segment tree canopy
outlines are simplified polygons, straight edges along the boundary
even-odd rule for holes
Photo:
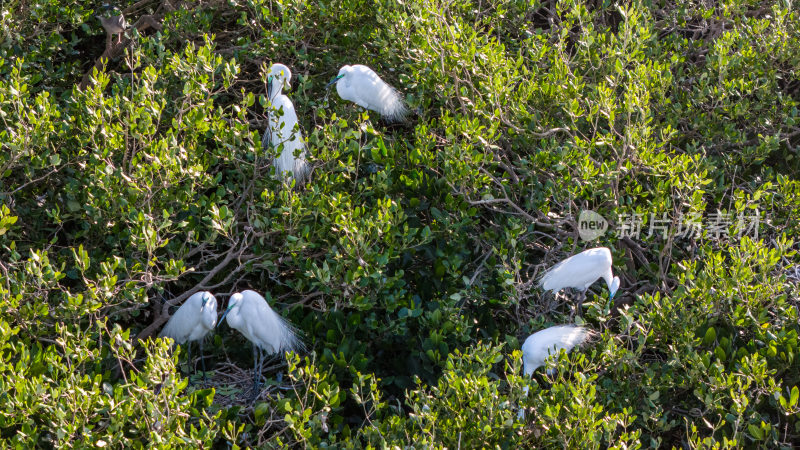
[[[111,48],[98,18],[102,1],[10,0],[0,5],[0,441],[3,447],[250,447],[255,446],[581,448],[790,448],[800,442],[800,259],[796,240],[800,223],[800,11],[791,0],[684,1],[470,0],[126,0],[118,6],[133,27]],[[224,306],[231,293],[255,289],[300,332],[309,351],[273,361],[266,389],[254,403],[247,396],[253,358],[248,341],[222,323],[205,345],[209,384],[191,375],[184,354],[156,335],[176,308],[198,289],[212,291]],[[556,373],[522,377],[520,345],[527,336],[546,327],[570,322],[575,295],[544,293],[536,283],[546,270],[566,257],[597,245],[610,248],[622,283],[612,302],[603,283],[594,284],[577,322],[597,332],[591,343],[555,358]],[[287,185],[275,176],[272,162],[279,149],[261,144],[267,121],[266,74],[271,63],[283,63],[293,71],[292,89],[284,90],[296,107],[312,171],[305,186]],[[324,88],[344,64],[366,64],[400,92],[412,113],[403,123],[389,123]],[[586,210],[609,227],[591,241],[580,237]]]

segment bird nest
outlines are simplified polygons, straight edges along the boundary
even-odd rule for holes
[[[214,369],[207,372],[207,382],[200,373],[191,376],[192,388],[201,389],[215,388],[215,394],[213,403],[217,408],[225,409],[236,406],[241,407],[241,411],[245,413],[251,412],[255,405],[264,402],[271,403],[284,396],[283,392],[294,391],[296,386],[289,377],[285,377],[281,380],[270,374],[280,374],[286,369],[286,363],[283,359],[275,358],[272,364],[266,364],[262,372],[263,376],[258,392],[254,395],[253,389],[254,369],[243,369],[230,362],[222,362],[216,365]]]

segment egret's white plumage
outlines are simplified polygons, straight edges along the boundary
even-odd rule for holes
[[[331,83],[335,83],[337,92],[342,99],[351,101],[364,108],[378,112],[386,119],[392,121],[402,121],[407,113],[407,109],[398,91],[386,83],[369,67],[362,65],[344,65],[340,70],[338,74]]]
[[[562,349],[567,353],[577,346],[581,345],[591,336],[592,332],[585,328],[572,325],[562,325],[547,328],[539,331],[531,335],[527,338],[522,346],[523,360],[523,367],[525,376],[532,376],[533,372],[539,367],[543,366],[547,357],[552,354],[556,354]],[[521,408],[518,414],[519,419],[524,417],[524,410]],[[529,389],[526,385],[523,392],[527,395]],[[551,369],[547,373],[551,376],[555,371]]]
[[[582,297],[578,304],[579,309],[585,295],[585,291],[598,279],[603,278],[608,285],[610,298],[614,297],[620,285],[620,278],[614,276],[612,270],[612,256],[610,250],[605,247],[587,249],[562,261],[545,273],[538,284],[546,291],[551,291],[555,293],[565,288],[572,288],[581,292]]]
[[[254,394],[258,393],[258,382],[263,361],[262,352],[269,354],[300,350],[304,347],[294,328],[272,309],[264,298],[259,294],[251,290],[245,290],[240,293],[236,293],[231,296],[228,307],[223,315],[230,327],[239,331],[253,344],[254,356]]]
[[[159,336],[172,338],[176,343],[181,345],[188,342],[187,351],[191,364],[190,344],[195,341],[199,343],[204,376],[205,378],[205,369],[203,355],[203,340],[210,331],[214,329],[217,322],[217,300],[211,292],[205,291],[195,293],[185,301],[171,317]]]
[[[264,147],[271,145],[275,148],[283,147],[281,153],[273,162],[278,175],[291,174],[299,185],[304,183],[310,170],[305,157],[305,144],[299,127],[297,115],[292,101],[282,91],[284,87],[290,88],[291,72],[284,64],[273,64],[270,68],[268,75],[268,97],[269,101],[268,126],[262,139],[262,143]]]
[[[259,294],[251,290],[245,290],[240,293],[236,293],[231,296],[225,315],[228,325],[240,332],[255,345],[269,354],[298,350],[303,346],[293,327],[272,309],[264,298]]]
[[[187,342],[194,342],[202,339],[215,327],[217,320],[217,302],[215,297],[209,291],[198,292],[189,297],[171,317],[166,325],[162,330],[159,336],[172,338],[178,344],[183,344]]]
[[[554,354],[563,348],[567,353],[575,347],[581,345],[591,334],[590,330],[582,327],[571,325],[562,325],[547,328],[530,335],[525,341],[522,347],[524,372],[525,376],[530,376],[538,367],[543,366],[548,355]],[[552,370],[547,373],[552,375]]]

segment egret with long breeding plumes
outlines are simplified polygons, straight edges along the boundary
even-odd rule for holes
[[[612,274],[612,256],[610,250],[604,246],[587,250],[563,260],[543,275],[539,284],[545,291],[552,291],[554,294],[565,288],[572,288],[580,291],[580,295],[576,310],[581,311],[582,304],[586,296],[586,290],[596,281],[601,278],[605,280],[609,289],[609,298],[613,299],[620,285],[620,279]]]
[[[273,160],[276,172],[280,177],[290,173],[299,185],[305,182],[310,170],[305,155],[305,144],[300,130],[297,115],[293,103],[282,91],[284,87],[291,88],[291,72],[288,67],[282,64],[273,64],[270,68],[267,81],[267,96],[269,101],[268,124],[262,139],[262,144],[265,148],[271,145],[277,149],[282,148],[278,157]]]
[[[557,354],[562,348],[566,353],[570,352],[573,348],[582,344],[591,336],[592,332],[587,328],[571,325],[563,325],[550,327],[532,334],[527,338],[522,346],[524,376],[531,376],[536,369],[544,364],[547,357],[552,354]],[[547,371],[548,375],[552,375],[555,371],[553,368]],[[524,416],[523,408],[519,412],[519,418]],[[525,386],[524,392],[527,396],[529,386]]]
[[[378,112],[389,121],[403,121],[407,114],[407,108],[397,90],[385,82],[369,67],[362,65],[345,65],[339,70],[338,75],[331,80],[327,87],[335,84],[338,95],[343,99],[351,101],[364,108]]]
[[[288,351],[299,351],[304,347],[295,329],[271,308],[265,299],[259,294],[251,290],[247,290],[233,294],[230,298],[228,306],[220,321],[225,318],[230,327],[239,331],[253,344],[254,366],[254,381],[253,394],[257,397],[264,356],[264,354],[281,354]]]
[[[185,301],[171,317],[159,336],[172,338],[176,344],[182,345],[187,342],[187,356],[191,365],[191,342],[198,342],[200,351],[204,381],[206,377],[203,349],[203,342],[208,333],[215,328],[217,321],[217,300],[211,292],[206,291],[195,293]]]

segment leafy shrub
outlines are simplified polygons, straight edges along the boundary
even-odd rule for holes
[[[8,447],[270,446],[591,447],[791,447],[800,440],[798,336],[800,183],[798,179],[799,11],[787,2],[736,0],[719,3],[472,1],[282,1],[127,2],[129,22],[150,14],[163,28],[129,32],[132,44],[95,70],[106,39],[96,19],[98,2],[37,0],[0,5],[0,398],[0,439]],[[226,295],[249,287],[259,291],[303,332],[311,353],[289,356],[284,383],[272,382],[257,402],[241,401],[242,388],[223,376],[248,373],[250,344],[222,326],[207,346],[211,385],[190,387],[182,356],[154,337],[182,293],[203,288]],[[521,378],[519,344],[531,332],[569,320],[570,303],[541,293],[534,283],[547,267],[568,255],[597,244],[611,247],[623,284],[615,303],[607,302],[603,286],[590,293],[583,321],[601,336],[583,349],[557,358],[557,374]],[[265,123],[264,73],[271,62],[285,62],[296,74],[291,92],[310,150],[312,181],[302,189],[288,188],[272,176],[272,150],[261,149]],[[345,63],[367,63],[403,93],[415,115],[405,124],[391,125],[324,90],[325,83]],[[575,216],[589,208],[608,218],[613,229],[591,244],[579,239]],[[659,232],[660,220],[693,216],[719,221],[689,239]],[[621,238],[624,218],[639,214],[643,221],[639,238]],[[758,236],[737,229],[736,217],[757,217]]]

